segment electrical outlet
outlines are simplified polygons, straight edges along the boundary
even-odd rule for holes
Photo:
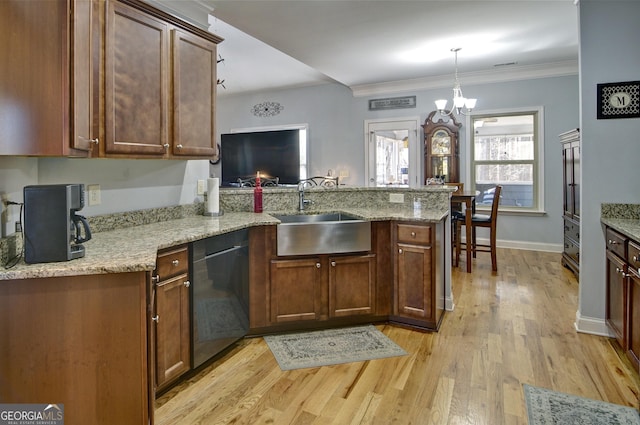
[[[87,185],[88,199],[88,205],[91,206],[100,205],[101,203],[101,196],[100,185],[98,184]]]
[[[207,187],[206,180],[202,179],[201,179],[197,181],[197,195],[203,195],[206,193]]]
[[[344,169],[339,171],[339,177],[341,178],[345,178],[349,177],[349,171]]]
[[[404,194],[398,193],[390,193],[389,196],[389,202],[392,203],[404,203]]]

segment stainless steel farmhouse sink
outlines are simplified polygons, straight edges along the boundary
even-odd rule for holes
[[[272,215],[281,221],[277,226],[277,255],[281,256],[300,255],[330,254],[369,251],[371,247],[371,225],[368,221],[343,213],[328,213],[322,214]]]

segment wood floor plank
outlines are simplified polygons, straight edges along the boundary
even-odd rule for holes
[[[574,328],[578,299],[578,284],[574,276],[560,264],[560,254],[506,249],[498,249],[498,273],[492,273],[489,255],[480,254],[473,261],[473,273],[467,274],[464,260],[452,272],[455,311],[447,312],[438,333],[425,333],[391,325],[376,325],[379,329],[407,351],[406,356],[356,363],[282,372],[262,338],[244,339],[201,372],[170,390],[156,401],[155,424],[160,425],[231,424],[261,424],[366,425],[409,424],[454,425],[458,424],[527,425],[522,384],[530,384],[576,395],[634,407],[638,407],[639,377],[613,339],[577,333]]]

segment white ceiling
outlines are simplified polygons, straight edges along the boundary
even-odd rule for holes
[[[577,73],[578,45],[577,10],[573,0],[499,0],[495,1],[423,0],[406,1],[400,0],[286,0],[146,0],[168,9],[205,27],[210,24],[212,31],[226,39],[218,47],[224,62],[218,65],[219,78],[224,80],[225,89],[219,88],[218,95],[225,95],[315,84],[332,80],[351,88],[357,97],[403,90],[452,86],[455,57],[450,48],[459,47],[458,64],[461,84],[477,83]]]

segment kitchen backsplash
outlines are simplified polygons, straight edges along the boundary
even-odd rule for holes
[[[386,208],[413,208],[413,200],[418,198],[423,208],[448,206],[449,194],[451,190],[444,187],[432,186],[428,189],[366,188],[351,187],[335,189],[313,188],[305,190],[305,198],[313,201],[305,210],[309,212],[345,208],[376,208],[384,206]],[[204,202],[197,202],[193,204],[133,211],[86,217],[93,234],[100,232],[183,218],[204,213]],[[264,212],[296,212],[298,207],[298,189],[266,188],[263,191],[263,202]],[[253,189],[222,189],[220,193],[220,208],[224,213],[253,211]],[[0,268],[22,251],[22,239],[20,234],[14,234],[0,240]],[[389,203],[389,193],[404,193],[404,203]]]
[[[630,219],[634,219],[636,220],[640,219],[640,204],[607,204],[603,203],[601,206],[601,217],[604,218]]]

